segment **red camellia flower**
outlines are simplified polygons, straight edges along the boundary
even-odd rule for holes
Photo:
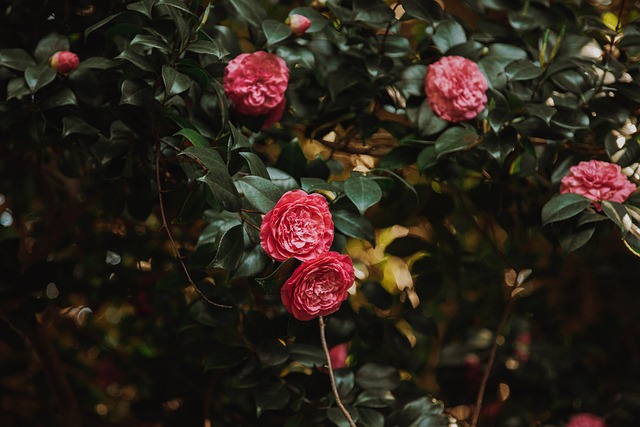
[[[348,343],[343,343],[332,347],[329,351],[331,363],[334,370],[343,368],[347,367],[346,361],[348,354],[349,347]]]
[[[429,105],[438,116],[450,122],[456,122],[473,119],[483,110],[487,101],[486,92],[488,88],[487,81],[475,62],[460,56],[445,56],[433,64],[429,65],[425,81],[425,89]]]
[[[229,62],[225,69],[223,85],[225,92],[239,113],[250,116],[256,116],[267,115],[264,127],[269,127],[278,121],[281,117],[286,105],[285,92],[288,85],[289,71],[284,60],[274,54],[262,51],[258,51],[250,54],[246,53],[238,56]]]
[[[65,75],[74,70],[78,67],[79,63],[79,57],[75,53],[68,51],[58,51],[51,56],[49,60],[49,64],[51,68],[55,69],[59,73]]]
[[[352,285],[355,279],[352,261],[348,255],[342,255],[336,252],[328,252],[310,261],[306,261],[299,266],[281,288],[281,294],[282,300],[288,312],[292,313],[296,319],[304,321],[320,316],[326,316],[338,310],[342,302],[347,299],[347,291]]]
[[[589,413],[582,413],[572,417],[566,427],[606,427],[606,424],[603,418],[597,416]]]
[[[581,162],[577,165],[570,168],[569,174],[561,179],[560,194],[572,193],[579,194],[594,201],[594,205],[598,211],[602,210],[599,201],[606,200],[621,203],[627,200],[629,196],[636,188],[621,171],[621,167],[619,165],[597,160]]]
[[[334,226],[326,199],[321,194],[308,194],[301,190],[293,190],[284,194],[271,211],[267,213],[263,219],[260,231],[261,246],[270,257],[278,261],[283,261],[289,258],[295,258],[303,261],[310,260],[329,251],[334,235]]]
[[[298,14],[293,14],[289,16],[289,24],[292,31],[295,35],[301,35],[305,33],[309,29],[311,25],[311,20],[305,16]]]

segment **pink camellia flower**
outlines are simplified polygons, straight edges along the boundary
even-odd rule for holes
[[[281,297],[287,311],[293,314],[296,319],[304,321],[320,316],[326,316],[338,310],[342,302],[347,299],[348,290],[352,285],[355,279],[352,261],[348,255],[342,255],[336,252],[328,252],[309,261],[306,261],[299,266],[281,288]]]
[[[488,88],[487,81],[475,62],[460,56],[445,56],[433,64],[429,65],[425,81],[425,89],[429,105],[438,116],[450,122],[456,122],[473,119],[483,110],[487,101],[486,92]]]
[[[239,113],[250,116],[256,116],[267,115],[264,127],[269,127],[280,119],[284,110],[286,101],[285,96],[289,78],[289,71],[283,59],[274,54],[262,51],[258,51],[250,54],[246,53],[238,56],[229,62],[225,69],[223,83],[225,92]]]
[[[349,347],[348,343],[343,343],[335,346],[331,347],[329,351],[331,363],[333,369],[339,369],[347,367],[346,361],[348,354]]]
[[[572,193],[579,194],[594,201],[594,205],[599,212],[602,208],[599,202],[605,200],[621,203],[627,200],[629,196],[636,188],[621,171],[621,167],[619,165],[603,161],[594,160],[580,162],[578,165],[571,167],[569,173],[561,179],[560,194]]]
[[[289,16],[289,24],[293,34],[297,35],[301,35],[305,33],[309,29],[311,25],[311,21],[308,17],[298,14],[293,14]]]
[[[606,427],[606,424],[603,418],[597,416],[589,413],[582,413],[576,415],[572,417],[566,427]]]
[[[334,226],[326,199],[321,194],[308,194],[301,190],[293,190],[284,194],[272,210],[267,213],[263,219],[260,231],[261,246],[270,257],[278,261],[283,261],[289,258],[294,258],[304,261],[310,260],[329,251],[334,235]]]
[[[74,70],[78,67],[79,63],[79,57],[75,53],[68,51],[58,51],[51,56],[49,60],[49,64],[51,68],[55,69],[59,73],[65,75]]]

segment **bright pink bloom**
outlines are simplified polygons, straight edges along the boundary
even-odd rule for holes
[[[581,162],[577,165],[570,168],[569,174],[562,178],[560,189],[560,194],[572,193],[579,194],[594,201],[594,205],[599,212],[602,208],[599,202],[605,200],[621,203],[627,200],[630,194],[634,192],[636,188],[621,171],[621,167],[617,164],[596,160]]]
[[[445,56],[433,64],[429,65],[425,81],[425,89],[429,105],[438,116],[450,122],[456,122],[473,119],[483,110],[487,101],[486,92],[488,88],[487,81],[475,62],[460,56]]]
[[[79,63],[79,57],[75,53],[68,51],[58,51],[51,56],[49,60],[49,64],[51,68],[55,69],[59,73],[65,75],[74,70],[78,67]]]
[[[281,288],[281,297],[286,309],[297,319],[303,321],[310,320],[319,316],[326,316],[338,310],[343,301],[347,299],[348,290],[352,285],[355,279],[352,261],[348,255],[342,255],[336,252],[328,252],[310,261],[306,261],[299,266]]]
[[[295,258],[305,262],[329,251],[334,235],[334,226],[326,199],[321,194],[308,194],[301,190],[293,190],[284,194],[272,210],[267,213],[263,219],[260,231],[261,246],[270,257],[278,261],[283,261],[289,258]]]
[[[250,116],[268,115],[265,127],[272,125],[280,119],[286,105],[285,94],[288,85],[289,71],[283,59],[274,54],[262,51],[258,51],[250,54],[242,54],[231,60],[225,69],[223,83],[225,92],[239,113]]]
[[[582,413],[572,417],[566,427],[607,427],[605,422],[603,418],[597,416],[589,413]]]
[[[343,343],[332,347],[329,351],[331,363],[333,369],[339,369],[347,367],[346,361],[348,354],[349,347],[348,343]]]
[[[309,29],[311,25],[311,20],[307,17],[303,15],[297,14],[293,14],[289,16],[289,24],[293,34],[297,35],[301,35],[305,33]]]

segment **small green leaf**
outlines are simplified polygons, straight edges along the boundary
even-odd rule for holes
[[[212,191],[214,197],[222,206],[226,210],[233,212],[237,212],[241,210],[242,206],[242,202],[228,171],[224,165],[224,164],[217,167],[211,168],[204,177],[198,178],[198,180],[206,183]]]
[[[435,150],[438,158],[445,154],[470,148],[472,146],[479,140],[479,136],[474,131],[467,128],[459,127],[453,127],[446,130],[436,141],[435,146]]]
[[[506,69],[507,78],[512,81],[522,81],[531,80],[536,78],[540,76],[544,73],[544,69],[536,66],[528,59],[524,59],[512,63],[507,66]]]
[[[250,355],[250,351],[246,347],[234,346],[224,346],[216,345],[212,353],[206,356],[204,370],[207,371],[217,369],[227,369],[232,368],[240,364]]]
[[[54,93],[43,100],[42,107],[43,110],[47,110],[60,107],[67,106],[77,106],[78,102],[76,97],[72,90],[67,87],[62,87]]]
[[[240,18],[245,20],[255,28],[261,28],[261,23],[265,20],[267,15],[264,9],[258,1],[254,0],[229,0],[230,3],[236,11]]]
[[[283,191],[269,180],[258,176],[244,176],[236,181],[240,190],[249,203],[261,212],[265,214],[271,210],[282,196],[283,195]]]
[[[183,1],[179,0],[158,0],[156,4],[158,6],[165,5],[176,9],[186,13],[193,16],[193,17],[197,17],[185,4]]]
[[[418,108],[407,108],[407,117],[415,124],[416,124],[421,135],[426,136],[433,135],[440,132],[446,128],[449,123],[438,117],[433,111],[429,105],[427,100],[425,99]]]
[[[209,144],[207,140],[195,130],[187,128],[183,128],[176,132],[173,136],[179,135],[184,137],[190,141],[195,147],[202,148],[209,148]]]
[[[55,33],[50,33],[41,39],[38,43],[34,52],[34,56],[37,62],[47,62],[51,55],[59,51],[68,51],[70,47],[69,39],[65,36]]]
[[[111,15],[105,18],[93,25],[85,29],[84,33],[85,39],[93,32],[98,29],[102,27],[108,23],[124,13],[125,12],[120,12],[113,15]]]
[[[564,220],[572,217],[583,211],[592,201],[583,196],[578,194],[567,193],[554,196],[544,205],[541,216],[543,225],[553,222]]]
[[[424,21],[428,23],[432,23],[438,20],[442,17],[443,13],[442,7],[434,0],[403,0],[402,5],[407,15]]]
[[[337,407],[331,407],[327,412],[327,416],[331,422],[335,425],[339,427],[350,427],[350,425],[341,409]],[[355,408],[348,405],[344,405],[347,411],[355,424],[359,421],[359,411]]]
[[[36,93],[40,89],[50,83],[55,79],[57,74],[55,70],[48,66],[48,64],[41,64],[37,65],[31,65],[26,68],[24,77],[27,84],[32,93]]]
[[[212,262],[206,268],[219,268],[227,270],[234,270],[238,265],[242,257],[244,245],[242,225],[238,224],[230,228],[223,233],[218,244],[215,256]]]
[[[199,161],[207,170],[214,169],[219,167],[226,168],[225,162],[220,155],[214,148],[210,147],[199,147],[195,146],[193,147],[189,147],[184,150],[179,154],[183,155],[187,155]]]
[[[632,220],[625,206],[619,203],[607,200],[603,200],[601,204],[603,212],[620,228],[622,237],[624,239],[631,228],[632,224]]]
[[[293,33],[290,27],[278,21],[267,19],[262,22],[262,28],[267,39],[268,46],[272,46],[286,39]]]
[[[25,79],[22,76],[10,79],[7,85],[7,100],[14,99],[12,98],[20,99],[25,96],[30,94],[31,92],[27,86]]]
[[[163,40],[159,37],[155,37],[150,35],[137,34],[130,43],[130,46],[135,45],[140,45],[149,48],[155,48],[164,53],[168,53],[172,48]]]
[[[260,157],[254,153],[250,152],[240,152],[239,154],[243,157],[247,164],[252,175],[258,176],[266,179],[270,178],[266,167]]]
[[[304,365],[309,367],[324,366],[326,362],[325,356],[323,350],[317,345],[294,343],[289,346],[290,359],[296,361]]]
[[[131,4],[127,5],[127,9],[138,12],[146,16],[147,18],[152,19],[152,9],[157,0],[142,0]]]
[[[383,408],[391,406],[395,403],[396,400],[394,396],[390,391],[383,388],[376,388],[372,389],[368,389],[361,392],[356,399],[354,406],[362,406],[372,408]],[[357,376],[356,379],[357,382]]]
[[[301,263],[293,258],[285,260],[272,274],[263,278],[256,278],[256,281],[264,288],[266,292],[272,295],[279,293],[281,287],[291,276],[293,272],[298,266]]]
[[[558,237],[563,253],[567,254],[580,248],[586,244],[593,236],[596,230],[596,226],[594,225],[585,226],[576,228],[573,224],[566,224],[559,233]]]
[[[360,415],[359,422],[359,427],[384,427],[384,415],[376,410],[365,408],[359,408],[358,410]]]
[[[81,61],[79,65],[78,69],[98,69],[102,70],[111,68],[117,66],[116,62],[110,59],[103,57],[91,57]]]
[[[138,83],[131,80],[126,80],[122,83],[121,90],[121,97],[120,104],[126,104],[143,107],[148,107],[153,100],[153,88],[145,83]]]
[[[256,407],[256,411],[258,418],[265,410],[279,410],[285,408],[289,402],[290,398],[290,394],[289,390],[284,382],[278,382],[276,383],[270,383],[262,387],[257,387],[253,389],[253,393]]]
[[[79,134],[89,136],[93,136],[97,134],[98,130],[79,117],[75,116],[67,116],[62,119],[63,128],[62,133],[63,139],[70,135],[75,134]]]
[[[433,41],[435,45],[441,53],[445,53],[452,47],[465,43],[467,40],[464,28],[458,22],[451,20],[446,20],[440,22],[437,26],[433,37]]]
[[[120,59],[128,61],[139,69],[153,73],[155,73],[155,68],[146,60],[145,56],[139,54],[130,50],[125,50],[115,57],[115,59]]]
[[[167,91],[167,98],[181,93],[189,89],[192,82],[190,78],[171,67],[165,64],[162,68],[162,75],[166,91]]]
[[[229,53],[220,43],[215,40],[197,40],[190,43],[186,50],[206,55],[212,55],[219,60],[223,58],[229,54]]]
[[[256,346],[256,349],[260,362],[263,367],[272,367],[280,365],[286,362],[289,358],[289,352],[286,346],[283,345],[280,341],[276,339],[263,337]]]
[[[400,383],[400,378],[398,370],[395,367],[373,363],[368,363],[364,365],[357,371],[355,379],[357,385],[364,389],[377,389],[394,390]]]
[[[369,241],[373,245],[375,245],[375,235],[373,226],[369,220],[359,215],[347,210],[336,210],[332,212],[332,217],[336,228],[342,233],[347,236],[353,237]]]
[[[0,65],[8,68],[20,71],[24,71],[29,66],[35,65],[35,62],[31,56],[27,52],[22,49],[0,49]]]
[[[426,146],[419,154],[416,160],[416,164],[420,173],[424,173],[428,169],[436,165],[438,157],[436,151],[435,144],[430,146]]]
[[[357,207],[361,215],[364,215],[367,209],[380,201],[382,197],[382,192],[378,184],[373,179],[365,177],[363,174],[353,172],[344,184],[344,189],[347,196]]]

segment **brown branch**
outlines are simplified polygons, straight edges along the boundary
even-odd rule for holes
[[[232,308],[231,306],[220,304],[211,300],[200,290],[192,279],[175,242],[166,217],[163,195],[164,190],[162,189],[161,178],[160,158],[161,154],[160,149],[160,143],[158,139],[156,146],[156,160],[155,164],[156,168],[156,181],[158,193],[159,207],[161,216],[162,226],[165,230],[173,248],[176,257],[189,283],[206,302],[216,307],[225,308]]]
[[[498,342],[503,332],[512,309],[515,298],[512,292],[510,292],[508,301],[499,324],[496,329],[491,348],[489,357],[477,396],[476,403],[471,423],[471,427],[476,427],[481,412],[482,404],[487,385],[496,357]]]
[[[327,344],[325,332],[325,328],[326,324],[323,316],[319,316],[320,335],[321,341],[327,364],[328,373],[330,377],[331,387],[337,405],[340,409],[344,415],[347,421],[351,427],[357,427],[357,426],[351,417],[349,413],[342,402],[338,392],[334,374],[331,361],[329,350]]]

